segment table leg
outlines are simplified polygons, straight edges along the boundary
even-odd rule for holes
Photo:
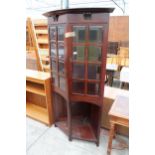
[[[106,74],[107,78],[107,82],[109,86],[112,86],[113,82],[114,71],[107,70],[106,72],[107,76]]]
[[[109,136],[108,148],[107,153],[110,154],[111,153],[112,145],[112,141],[114,136],[115,130],[115,124],[113,123],[111,123],[111,126]]]

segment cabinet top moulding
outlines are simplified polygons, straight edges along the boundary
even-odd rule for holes
[[[27,69],[26,72],[26,80],[38,83],[44,84],[44,81],[50,79],[51,77],[50,73],[38,71]]]
[[[52,11],[42,14],[47,17],[49,17],[55,15],[61,15],[69,13],[80,14],[83,12],[84,13],[88,13],[86,12],[93,13],[109,13],[113,12],[114,8],[70,8],[72,9],[67,9]]]

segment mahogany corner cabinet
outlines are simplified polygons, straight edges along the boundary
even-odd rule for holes
[[[82,140],[90,141],[95,142],[98,147],[99,142],[101,119],[101,115],[103,102],[104,84],[105,75],[106,59],[108,39],[109,13],[113,12],[114,8],[76,8],[72,9],[57,10],[45,13],[44,16],[48,17],[48,26],[50,59],[51,73],[53,83],[52,84],[53,105],[54,111],[54,120],[55,126],[59,127],[62,131],[68,135],[70,141],[74,138]]]

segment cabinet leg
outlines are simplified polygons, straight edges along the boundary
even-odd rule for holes
[[[109,137],[108,148],[107,153],[110,154],[111,153],[112,145],[112,141],[114,136],[115,130],[115,124],[112,123],[111,125],[110,134],[109,132]]]
[[[70,135],[69,137],[69,141],[72,141],[72,137]]]
[[[97,141],[96,144],[97,148],[99,145],[99,141]]]

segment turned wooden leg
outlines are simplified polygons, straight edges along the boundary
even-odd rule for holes
[[[110,131],[109,136],[108,148],[107,153],[110,154],[111,153],[112,145],[112,141],[114,136],[115,130],[115,124],[111,123],[111,127]]]

